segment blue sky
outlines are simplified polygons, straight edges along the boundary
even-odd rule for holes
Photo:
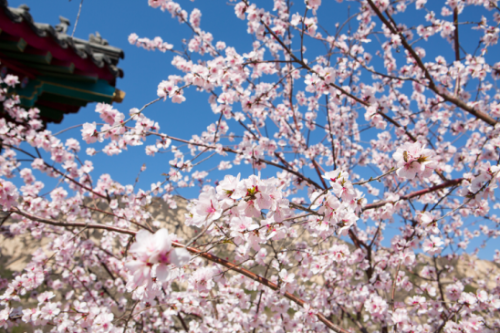
[[[118,65],[124,70],[125,76],[117,81],[117,87],[127,93],[123,103],[113,105],[126,115],[132,107],[140,107],[156,98],[157,84],[172,74],[181,74],[170,64],[174,53],[145,50],[129,44],[126,38],[135,31],[140,37],[154,38],[158,35],[178,49],[182,49],[181,38],[189,38],[192,34],[186,26],[182,25],[167,12],[149,7],[146,0],[125,2],[118,0],[84,0],[75,36],[81,38],[88,38],[89,34],[98,31],[111,45],[124,49],[125,57]],[[161,131],[177,137],[188,138],[205,130],[208,125],[218,120],[218,115],[214,115],[207,102],[209,96],[205,93],[198,93],[193,88],[185,90],[186,102],[180,105],[167,102],[160,102],[150,106],[146,112],[146,116],[159,122]],[[234,46],[240,54],[251,51],[252,37],[246,33],[246,23],[234,15],[233,4],[223,0],[180,1],[180,5],[189,12],[196,7],[203,12],[201,23],[202,30],[212,32],[215,41],[224,41],[229,45]],[[108,157],[103,154],[98,158],[93,158],[95,169],[94,174],[109,173],[117,180],[123,183],[133,182],[142,164],[147,163],[147,170],[141,177],[139,185],[149,189],[150,182],[157,181],[161,173],[168,171],[169,154],[152,157],[144,155],[144,146],[139,146],[117,156]],[[64,16],[71,21],[70,32],[72,31],[80,3],[80,0],[46,0],[42,1],[10,0],[8,4],[14,8],[25,2],[31,8],[30,12],[36,21],[56,25],[59,21],[59,16]],[[340,4],[332,0],[325,0],[318,14],[321,25],[332,33],[334,22],[342,22],[346,19],[349,5],[354,8],[351,13],[357,10],[358,4],[344,1]],[[52,124],[47,127],[55,133],[70,126],[94,121],[101,122],[94,110],[96,104],[91,104],[74,115],[66,115],[62,124]],[[452,55],[451,47],[436,44],[427,50],[427,58],[433,59],[437,54]],[[325,50],[323,46],[318,42],[306,44],[309,48],[305,55],[311,58]],[[406,14],[398,15],[399,20],[409,25],[422,23],[422,19]],[[62,134],[60,138],[80,137],[79,128]],[[437,12],[444,0],[433,1]],[[264,4],[272,10],[272,1],[260,1],[259,4]],[[461,29],[462,38],[468,38],[469,30]],[[323,132],[317,130],[312,137],[322,138]],[[297,1],[297,11],[302,11],[303,5],[302,1]],[[229,131],[240,130],[233,127]],[[374,58],[373,63],[381,60]],[[124,166],[117,169],[116,165]],[[244,173],[253,171],[248,169]]]
[[[87,39],[90,33],[97,31],[112,45],[123,49],[126,57],[118,64],[125,72],[124,78],[117,81],[117,87],[127,93],[123,103],[113,105],[126,115],[132,107],[139,107],[155,99],[158,84],[172,74],[178,74],[170,63],[173,57],[173,53],[150,52],[129,44],[127,38],[133,31],[142,37],[152,38],[158,36],[180,48],[180,35],[190,37],[188,29],[171,18],[170,14],[149,7],[146,1],[133,1],[127,2],[112,0],[101,1],[85,0],[83,5],[75,36]],[[146,115],[160,124],[162,131],[178,137],[189,138],[193,134],[202,132],[206,126],[217,119],[206,102],[209,97],[189,89],[185,94],[188,100],[182,105],[160,102],[148,108]],[[161,173],[169,171],[168,160],[172,158],[170,154],[158,155],[154,158],[144,155],[144,146],[133,147],[121,155],[109,157],[103,154],[96,158],[92,158],[95,168],[94,175],[110,173],[113,178],[125,184],[133,182],[142,164],[147,163],[147,169],[141,177],[139,185],[148,190],[151,182],[161,180]],[[56,25],[59,21],[59,15],[69,18],[72,23],[68,31],[72,31],[77,14],[80,0],[19,1],[10,0],[8,5],[15,7],[26,2],[35,21]],[[62,124],[50,124],[47,128],[54,133],[73,125],[94,121],[101,122],[95,111],[95,104],[91,104],[85,108],[81,109],[78,114],[66,115]],[[207,24],[207,30],[213,30],[215,35],[233,31],[233,37],[240,40],[248,36],[236,36],[233,30],[217,24],[211,19],[201,21]],[[79,128],[65,133],[61,137],[81,137]],[[226,15],[237,23],[242,23],[233,15]],[[229,13],[233,13],[232,7],[226,6]],[[201,1],[195,5],[209,4]],[[244,43],[245,46],[252,44],[249,36],[250,43]],[[191,2],[187,2],[190,7],[194,7]]]
[[[168,13],[148,6],[147,1],[126,2],[115,0],[98,1],[94,0],[84,0],[75,35],[79,38],[88,38],[89,34],[97,31],[112,45],[123,49],[126,57],[118,64],[125,72],[124,78],[117,81],[117,87],[127,93],[123,103],[113,106],[127,115],[131,108],[140,107],[156,98],[157,84],[174,74],[181,74],[170,64],[174,54],[169,52],[148,51],[129,44],[127,38],[132,33],[136,33],[141,37],[153,38],[160,35],[164,41],[174,44],[175,49],[182,50],[181,38],[188,38],[192,35],[190,29],[181,24]],[[209,124],[218,120],[218,115],[213,114],[208,103],[209,94],[196,92],[195,89],[186,89],[185,94],[187,101],[181,105],[161,101],[147,108],[146,116],[158,122],[162,132],[177,137],[188,139],[194,134],[201,134]],[[113,178],[123,184],[133,183],[141,166],[146,163],[147,169],[141,176],[139,187],[148,190],[151,183],[162,180],[161,174],[169,171],[168,161],[172,158],[171,154],[158,154],[153,158],[144,153],[145,145],[131,148],[118,156],[107,156],[101,153],[98,157],[91,158],[94,164],[94,177],[103,173],[110,173]],[[234,15],[234,4],[226,1],[211,0],[209,1],[180,1],[181,6],[190,13],[193,8],[199,8],[203,14],[201,24],[202,29],[213,33],[215,41],[225,41],[228,46],[234,46],[240,54],[251,51],[253,38],[246,33],[246,22],[239,19]],[[72,33],[80,1],[54,0],[41,1],[9,0],[9,6],[15,7],[25,3],[30,7],[30,12],[35,21],[55,25],[59,23],[59,16],[63,16],[72,21],[68,31]],[[95,104],[91,104],[76,114],[66,115],[62,124],[49,124],[48,129],[55,133],[74,125],[95,121],[102,122],[95,112]],[[345,20],[348,5],[331,1],[322,14],[324,22],[333,23],[330,13],[334,12],[339,15],[338,20]],[[243,165],[232,168],[231,173],[251,174],[254,170]],[[79,128],[61,134],[60,138],[81,137]],[[189,197],[197,196],[199,189],[187,189],[182,192]],[[309,51],[324,52],[324,47],[317,42]],[[207,169],[218,165],[218,160],[206,162]],[[263,172],[275,175],[276,170],[267,169]],[[222,178],[224,173],[214,172],[216,177]],[[228,131],[240,132],[239,128],[233,127]],[[272,5],[272,1],[262,1],[267,5]],[[148,144],[154,143],[155,139],[151,139]],[[82,143],[83,152],[87,146]],[[231,155],[225,160],[232,160]]]
[[[174,54],[155,51],[148,51],[129,44],[126,38],[132,33],[136,33],[141,37],[153,38],[160,35],[164,41],[174,44],[175,49],[182,49],[181,38],[189,38],[191,34],[190,30],[171,17],[169,13],[149,7],[146,0],[134,1],[112,0],[84,0],[81,14],[76,31],[75,37],[87,39],[90,33],[98,31],[111,45],[124,49],[125,57],[118,65],[124,70],[125,76],[117,81],[117,87],[127,93],[123,103],[113,106],[126,114],[133,107],[140,107],[156,98],[156,90],[159,82],[174,74],[181,74],[170,65]],[[207,102],[208,95],[188,88],[185,92],[187,101],[180,105],[167,102],[159,102],[149,107],[146,112],[146,116],[159,122],[162,132],[177,137],[188,139],[194,134],[200,134],[211,123],[215,122],[218,118],[211,110]],[[131,148],[118,156],[108,156],[100,154],[92,159],[95,169],[92,176],[108,173],[116,180],[123,184],[133,184],[138,172],[143,164],[147,164],[147,169],[141,176],[138,187],[148,190],[152,182],[164,180],[161,174],[169,171],[168,161],[172,158],[172,154],[158,154],[154,157],[147,156],[144,152],[145,145]],[[178,1],[189,13],[195,7],[200,9],[203,15],[201,21],[201,28],[212,33],[215,41],[224,41],[227,45],[234,46],[240,54],[251,51],[252,37],[246,33],[246,22],[238,19],[234,14],[233,3],[223,0],[199,0],[195,1]],[[14,8],[26,2],[35,21],[55,25],[59,23],[58,16],[64,16],[71,21],[70,32],[72,31],[80,3],[80,0],[9,0],[9,5]],[[359,5],[354,2],[344,2],[340,4],[333,0],[324,0],[319,13],[320,24],[332,33],[335,22],[343,22],[347,17],[349,5],[356,11]],[[66,115],[63,122],[57,125],[52,124],[47,128],[54,133],[71,126],[88,122],[102,122],[94,110],[95,103],[72,115]],[[440,42],[429,42],[426,59],[432,60],[440,53],[448,58],[453,56],[453,50],[439,38]],[[424,23],[423,17],[412,15],[413,10],[397,16],[398,22],[403,22],[409,25]],[[308,45],[307,57],[324,52],[323,46],[317,43]],[[245,175],[252,173],[252,169],[243,165],[224,172],[235,174],[240,171]],[[485,11],[479,8],[472,7],[463,19],[477,19],[479,13]],[[478,36],[477,32],[460,28],[462,41]],[[82,138],[78,128],[59,136],[64,140],[70,137]],[[429,4],[439,13],[444,0],[430,0]],[[183,194],[189,197],[197,196],[199,188],[185,190]],[[498,46],[486,56],[491,59],[498,56]],[[207,162],[206,170],[218,164],[217,160]],[[298,11],[302,12],[303,4],[302,0],[296,0]],[[223,173],[217,172],[207,178],[223,178]],[[264,4],[272,10],[272,0],[258,2]],[[311,138],[321,138],[324,132],[318,131]],[[269,175],[274,175],[276,171],[269,168],[265,171]],[[491,249],[485,252],[486,257],[491,258],[493,253]],[[472,52],[475,45],[467,45],[467,51]],[[230,131],[239,132],[238,128],[231,128]],[[376,174],[362,175],[367,178]],[[372,40],[373,44],[379,45],[378,41]],[[233,160],[230,155],[224,160]],[[364,138],[368,142],[371,134]],[[83,152],[87,146],[82,144]],[[403,57],[402,53],[395,57]],[[43,192],[51,189],[46,187]]]

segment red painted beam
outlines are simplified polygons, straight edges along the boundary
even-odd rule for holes
[[[22,38],[31,46],[41,50],[50,51],[53,57],[65,62],[72,62],[75,64],[75,68],[89,74],[97,74],[99,78],[106,80],[111,83],[114,83],[115,78],[106,65],[100,68],[89,57],[85,59],[80,57],[72,47],[63,48],[50,36],[42,37],[38,36],[31,28],[28,23],[24,21],[19,23],[12,22],[4,12],[0,10],[0,29],[2,29],[2,34],[6,33],[16,37]]]

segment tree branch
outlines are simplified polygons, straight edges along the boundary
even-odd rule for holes
[[[418,196],[424,195],[430,193],[435,192],[442,189],[458,185],[465,179],[463,178],[459,178],[457,179],[451,180],[439,185],[435,186],[425,189],[414,192],[400,197],[398,201],[403,200],[408,200]],[[367,205],[361,210],[364,211],[381,207],[388,203],[395,203],[396,201],[383,200]]]
[[[278,285],[246,269],[240,267],[216,256],[193,247],[188,247],[178,242],[173,241],[172,246],[180,248],[184,248],[191,253],[223,266],[231,270],[241,274],[275,291],[279,290]],[[118,232],[135,236],[136,231],[99,224],[73,223],[65,223],[42,218],[23,212],[16,207],[12,207],[11,212],[21,215],[31,220],[55,226],[72,227],[83,227],[91,229],[98,229]],[[349,333],[348,331],[331,322],[322,314],[318,313],[316,315],[318,319],[331,329],[339,333]],[[302,307],[307,303],[300,298],[286,291],[283,295],[290,300]]]
[[[475,109],[463,101],[438,88],[435,84],[428,70],[416,52],[408,42],[402,33],[396,30],[384,16],[373,2],[373,0],[366,0],[372,9],[388,29],[394,34],[399,35],[403,46],[415,60],[419,68],[421,68],[424,73],[424,75],[428,81],[428,88],[446,101],[454,104],[477,118],[482,120],[493,127],[497,122],[489,115]]]

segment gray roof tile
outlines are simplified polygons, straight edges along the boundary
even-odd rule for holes
[[[106,40],[102,38],[98,32],[89,36],[89,40],[85,40],[71,36],[67,34],[68,27],[70,23],[68,19],[60,17],[61,23],[54,27],[48,24],[35,22],[29,11],[28,5],[22,5],[17,8],[8,7],[7,0],[0,0],[0,8],[12,21],[18,23],[25,21],[35,33],[41,37],[50,37],[60,45],[64,49],[70,48],[79,56],[84,59],[89,58],[100,68],[106,65],[116,77],[123,77],[123,71],[117,67],[119,59],[124,59],[124,54],[123,50],[116,47],[110,46]]]

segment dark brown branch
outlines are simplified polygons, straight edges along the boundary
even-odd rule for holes
[[[193,247],[187,247],[180,243],[176,242],[172,242],[172,246],[180,248],[184,248],[191,253],[204,258],[210,261],[221,265],[231,270],[239,273],[273,290],[279,290],[278,285],[246,269],[240,267],[216,256]],[[130,235],[135,236],[136,231],[99,224],[73,223],[65,223],[38,217],[21,211],[16,207],[11,208],[11,212],[24,216],[32,220],[51,225],[67,227],[81,227],[113,231]],[[329,320],[322,314],[319,313],[315,316],[328,327],[338,333],[349,333],[348,331],[340,327]],[[300,306],[304,306],[306,302],[300,298],[286,291],[283,295]]]
[[[413,198],[419,196],[438,191],[439,190],[450,187],[459,185],[465,178],[459,178],[457,179],[451,180],[439,185],[407,194],[408,195],[401,196],[399,200],[408,200]],[[396,203],[393,201],[382,200],[384,201],[379,201],[365,206],[362,211],[364,211],[381,207],[388,203]]]
[[[285,166],[263,159],[253,158],[257,162],[261,162],[281,169],[293,174],[302,179],[303,179],[311,185],[319,189],[323,189],[319,184],[309,178],[294,170],[290,167],[287,167],[286,161],[276,152],[275,155]],[[186,140],[174,137],[167,135],[163,136],[172,140],[185,143],[189,145],[193,145],[197,146],[206,147],[215,151],[216,147],[200,143],[193,142]],[[228,147],[224,147],[222,151],[229,152],[235,154],[242,154],[242,153]],[[158,133],[152,132],[146,132],[150,135],[158,135]]]
[[[324,179],[321,174],[318,163],[313,159],[315,158],[311,158],[311,160],[318,175],[323,185],[324,189],[327,189],[328,187]]]
[[[135,237],[136,231],[116,227],[100,224],[83,223],[77,222],[71,223],[67,223],[51,220],[35,216],[22,211],[15,207],[12,207],[10,210],[11,213],[17,214],[25,217],[31,220],[55,226],[68,227],[76,227],[96,229],[112,231],[131,235]]]
[[[182,317],[179,311],[177,314],[177,316],[181,323],[184,329],[185,330],[187,331],[185,332],[189,332],[189,329],[186,323]]]
[[[423,72],[425,77],[428,81],[427,87],[437,95],[444,99],[446,101],[454,104],[477,118],[482,120],[492,126],[494,126],[497,122],[489,115],[477,110],[458,98],[438,88],[435,84],[428,70],[416,52],[408,42],[405,37],[401,32],[397,31],[381,12],[373,2],[373,0],[367,0],[368,4],[383,23],[392,33],[400,36],[401,42],[404,48],[408,51],[419,67]],[[389,17],[391,16],[387,13]]]
[[[458,17],[458,8],[455,8],[453,14],[455,30],[454,33],[454,43],[455,55],[455,59],[456,61],[460,61],[460,46],[459,42]],[[457,76],[457,80],[459,79]]]

